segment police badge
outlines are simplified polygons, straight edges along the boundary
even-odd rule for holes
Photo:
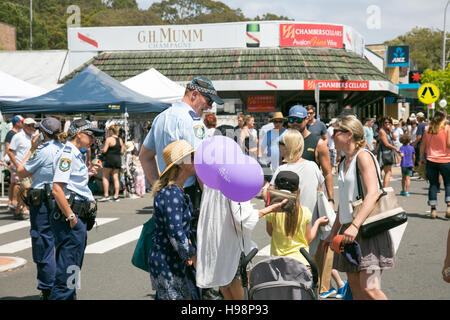
[[[71,161],[71,160],[66,158],[62,158],[60,161],[59,167],[61,171],[65,172],[69,170],[70,169]]]
[[[197,125],[193,127],[194,133],[197,138],[202,139],[204,138],[205,134],[205,128],[201,125]]]

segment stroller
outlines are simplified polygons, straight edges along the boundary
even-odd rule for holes
[[[247,300],[318,300],[318,277],[317,266],[307,251],[303,247],[299,250],[311,266],[311,271],[298,260],[292,258],[279,256],[266,259],[256,264],[250,272],[250,291],[248,291],[248,279],[246,269],[247,265],[256,254],[258,250],[254,249],[246,256],[242,256],[242,265],[240,270],[242,283],[244,290],[244,298]]]

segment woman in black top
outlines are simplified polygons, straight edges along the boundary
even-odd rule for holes
[[[121,155],[123,155],[125,150],[124,144],[121,138],[118,137],[119,132],[119,128],[118,124],[114,124],[108,128],[109,136],[106,140],[102,152],[104,155],[104,160],[102,176],[102,180],[104,192],[104,197],[98,200],[101,201],[106,201],[110,200],[109,194],[109,177],[112,173],[113,178],[114,188],[114,192],[113,201],[119,201],[119,191],[120,187],[119,176],[119,172],[121,168]]]

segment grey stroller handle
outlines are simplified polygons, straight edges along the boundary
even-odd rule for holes
[[[254,257],[257,253],[259,249],[255,248],[250,251],[248,255],[245,255],[244,252],[241,252],[241,264],[240,271],[242,286],[244,290],[244,299],[248,301],[248,283],[247,266],[248,264]]]
[[[318,284],[318,270],[317,266],[315,262],[310,255],[304,248],[300,248],[300,252],[308,262],[310,264],[313,280],[313,286],[316,288]]]

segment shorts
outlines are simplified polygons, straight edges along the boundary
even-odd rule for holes
[[[110,157],[106,157],[104,164],[104,168],[115,169],[121,169],[121,157],[119,156],[108,156]]]
[[[237,270],[235,275],[232,280],[228,285],[222,286],[220,287],[225,288],[226,288],[230,286],[234,280],[238,280],[241,279],[241,272],[240,274],[242,263],[242,259],[240,259],[239,262]],[[252,267],[252,262],[249,262],[247,266],[247,271],[248,273],[251,269]]]
[[[411,167],[401,167],[401,170],[402,176],[408,176],[412,177],[413,175],[413,168]]]

